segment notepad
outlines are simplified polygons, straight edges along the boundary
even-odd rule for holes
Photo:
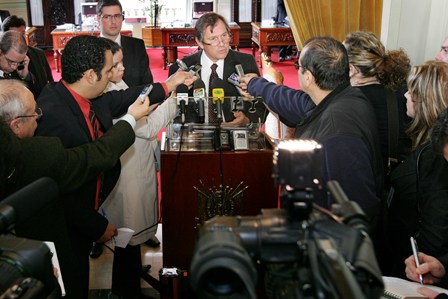
[[[47,245],[52,254],[52,256],[51,260],[52,260],[53,267],[57,269],[58,275],[57,279],[60,286],[61,292],[61,297],[63,297],[66,295],[65,288],[62,277],[61,269],[60,268],[57,254],[55,245],[53,242],[49,241],[48,241],[43,242]]]
[[[411,299],[428,298],[418,293],[417,288],[424,286],[429,288],[437,292],[442,293],[448,293],[448,290],[438,287],[430,285],[422,285],[419,283],[406,280],[400,278],[383,276],[383,280],[385,287],[383,297],[391,299]]]

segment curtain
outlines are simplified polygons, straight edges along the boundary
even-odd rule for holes
[[[304,42],[311,37],[324,35],[333,37],[338,40],[342,41],[349,32],[361,30],[374,32],[379,37],[381,30],[382,4],[384,0],[284,0],[289,21],[298,49],[302,49]]]

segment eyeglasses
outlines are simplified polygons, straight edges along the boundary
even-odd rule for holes
[[[24,60],[20,62],[16,62],[12,60],[5,56],[7,55],[3,54],[3,56],[6,60],[9,66],[11,67],[15,67],[19,68],[23,66],[24,66]]]
[[[31,115],[22,115],[15,117],[17,118],[21,118],[36,117],[37,115],[37,120],[38,120],[42,117],[43,113],[41,109],[42,108],[37,107],[35,110],[35,114]]]
[[[203,44],[216,46],[217,45],[222,41],[223,43],[227,43],[231,40],[232,36],[228,31],[220,36],[216,36],[211,38],[206,39],[207,42],[203,42]]]
[[[302,66],[302,68],[306,68],[304,66],[300,65],[298,61],[296,61],[295,63],[294,61],[294,66],[296,70],[299,70]]]
[[[111,21],[112,19],[116,20],[114,21],[123,20],[124,16],[123,14],[116,14],[112,15],[102,15],[101,18],[102,20],[107,21]]]

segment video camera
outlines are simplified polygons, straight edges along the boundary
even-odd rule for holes
[[[10,235],[3,235],[11,232],[15,225],[25,221],[36,212],[37,208],[46,204],[57,196],[58,192],[58,188],[55,182],[48,178],[42,178],[32,183],[1,201],[0,202],[0,242],[0,299],[7,298],[37,299],[50,298],[57,298],[59,294],[59,288],[57,288],[57,281],[54,275],[52,261],[51,263],[52,254],[50,250],[44,242],[20,238]]]
[[[282,188],[281,209],[270,209],[262,210],[262,214],[254,217],[240,216],[217,216],[205,222],[202,226],[189,273],[191,288],[199,298],[248,298],[255,299],[259,295],[269,298],[336,298],[345,299],[380,298],[383,290],[382,278],[368,233],[368,223],[362,211],[357,204],[348,200],[337,182],[331,180],[324,188],[322,176],[322,146],[311,140],[292,140],[279,143],[274,156],[274,176]],[[317,206],[314,202],[328,200],[329,190],[336,203],[333,209],[334,213]]]

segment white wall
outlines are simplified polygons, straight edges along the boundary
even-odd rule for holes
[[[402,48],[408,53],[412,64],[420,64],[435,57],[445,36],[448,36],[448,1],[444,0],[383,0],[383,14],[381,39],[387,49],[395,49]]]

